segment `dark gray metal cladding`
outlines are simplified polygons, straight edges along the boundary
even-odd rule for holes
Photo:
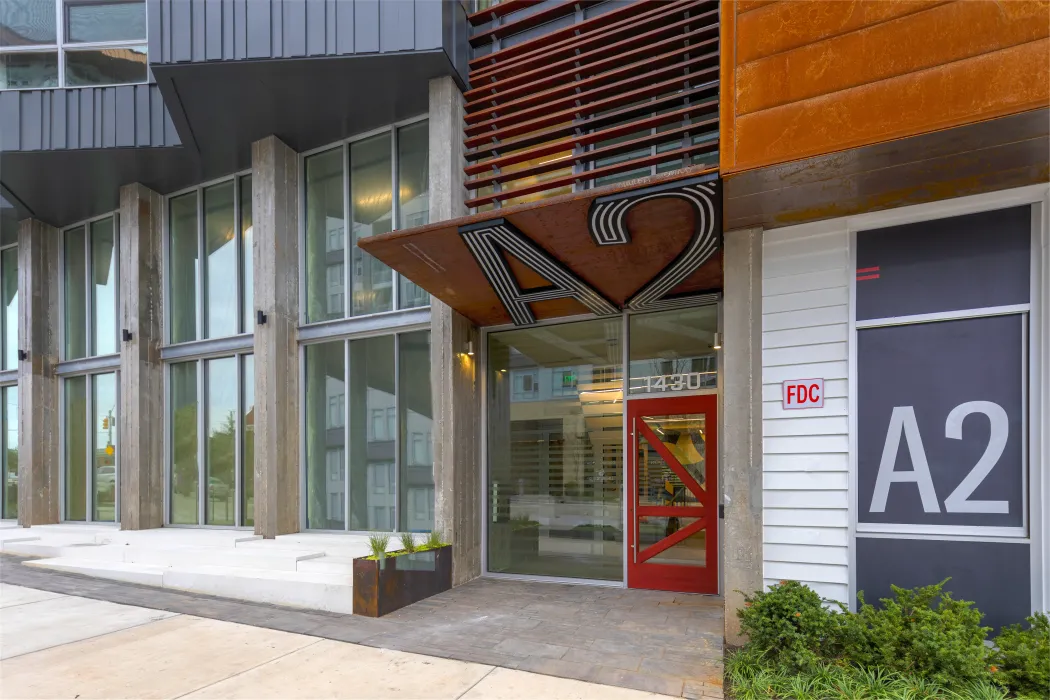
[[[251,167],[250,144],[273,133],[299,152],[427,112],[429,79],[450,74],[463,86],[467,72],[467,24],[462,3],[423,0],[147,0],[150,84],[125,86],[0,92],[0,177],[5,199],[14,204],[18,218],[33,216],[58,227],[116,209],[119,186],[137,181],[162,194]]]

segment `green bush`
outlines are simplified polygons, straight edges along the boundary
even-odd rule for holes
[[[851,662],[867,668],[879,668],[930,679],[948,687],[988,679],[989,648],[983,643],[991,628],[980,626],[982,615],[969,601],[954,600],[943,588],[948,579],[938,584],[911,589],[892,586],[894,597],[881,599],[881,609],[865,602],[862,593],[858,594],[860,608],[855,615],[843,614],[838,621],[841,654]]]
[[[1045,613],[1037,612],[1034,616],[1026,618],[1028,629],[1018,624],[1005,627],[995,641],[996,648],[991,655],[991,668],[994,680],[1022,697],[1050,698],[1050,620]]]
[[[796,581],[782,581],[769,587],[768,591],[745,596],[745,606],[737,611],[742,631],[748,635],[751,648],[757,650],[775,665],[794,670],[813,669],[826,653],[828,643],[832,641],[836,626],[833,619],[834,613],[825,607],[825,601],[810,588]]]

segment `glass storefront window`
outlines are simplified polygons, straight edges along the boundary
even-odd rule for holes
[[[186,362],[171,365],[169,372],[169,390],[171,404],[169,408],[171,459],[170,463],[169,520],[172,524],[197,524],[199,499],[198,422],[199,405],[197,375],[197,362]]]
[[[240,332],[245,333],[252,332],[252,326],[254,317],[253,308],[254,293],[253,284],[253,200],[252,179],[251,174],[241,177],[240,188],[240,226],[242,250],[243,271],[242,318]]]
[[[430,377],[430,334],[428,330],[400,335],[398,371],[401,470],[399,475],[400,493],[400,531],[430,531],[434,525],[434,470],[432,451],[433,411]]]
[[[230,180],[207,188],[203,190],[206,270],[205,322],[204,338],[232,336],[238,333],[238,312],[237,275],[230,272],[237,269],[237,236],[235,232],[234,182]]]
[[[179,343],[209,338],[227,337],[253,331],[252,211],[251,176],[242,176],[169,198],[168,313],[169,343]]]
[[[305,288],[304,311],[306,323],[311,323],[429,305],[429,295],[421,289],[360,249],[357,244],[361,239],[398,229],[422,225],[429,221],[429,138],[427,121],[419,121],[356,140],[306,158],[304,170],[305,208],[304,238]],[[346,239],[346,216],[351,220],[351,239]]]
[[[242,400],[241,404],[242,416],[242,444],[243,456],[241,468],[242,472],[242,519],[245,526],[254,526],[254,403],[254,355],[246,355],[243,359],[241,379]]]
[[[64,360],[73,360],[91,356],[110,355],[117,352],[118,267],[115,217],[110,216],[64,231],[63,266]]]
[[[117,353],[117,254],[114,218],[110,217],[91,224],[91,253],[90,272],[92,279],[91,309],[92,317],[92,355],[104,355]]]
[[[117,467],[117,382],[115,373],[95,375],[91,377],[92,387],[92,499],[93,507],[92,520],[102,522],[113,522],[117,521],[116,498],[118,480]]]
[[[86,238],[86,229],[82,226],[65,232],[64,241],[64,320],[65,360],[84,358],[87,353],[87,313],[86,274],[87,262],[85,242]]]
[[[0,314],[3,320],[0,328],[3,338],[3,346],[0,361],[4,370],[17,368],[18,332],[18,252],[17,247],[11,247],[0,251],[0,292],[2,296],[0,300]]]
[[[206,477],[205,523],[211,525],[235,525],[236,466],[236,456],[238,395],[237,391],[238,375],[235,356],[204,361],[207,402],[206,409],[205,473]]]
[[[308,528],[363,531],[428,531],[433,528],[434,488],[432,450],[432,409],[430,387],[429,330],[315,344],[305,347],[306,512]]]
[[[631,315],[629,323],[630,360],[629,370],[630,376],[629,390],[632,395],[639,394],[661,395],[682,391],[717,388],[718,373],[715,334],[718,329],[718,306],[710,305],[652,313]]]
[[[392,269],[358,248],[357,242],[364,238],[389,232],[393,226],[391,135],[387,133],[350,144],[350,184],[351,222],[354,244],[351,250],[352,282],[352,315],[356,316],[391,310],[393,306]]]
[[[342,318],[345,313],[344,263],[345,229],[343,182],[343,148],[337,148],[305,159],[305,195],[306,321],[313,322]]]
[[[399,128],[397,133],[398,189],[399,208],[396,228],[405,229],[429,224],[429,124],[425,121]],[[428,293],[406,278],[399,275],[399,308],[410,308],[428,305],[430,301]]]
[[[175,363],[169,367],[170,482],[169,487],[169,522],[174,525],[194,525],[201,524],[227,526],[254,524],[254,367],[252,354]]]
[[[619,318],[513,330],[488,336],[488,481],[487,486],[488,569],[495,572],[619,581],[623,578],[623,515],[622,488],[624,471],[622,322]]]
[[[307,527],[314,529],[346,529],[345,509],[346,494],[345,487],[345,343],[339,341],[306,346],[305,351],[306,490]]]
[[[393,335],[349,341],[349,467],[351,530],[396,530],[394,482],[387,478],[395,463],[396,438],[385,416],[395,411],[395,340]]]
[[[18,389],[15,385],[0,388],[0,460],[2,464],[0,471],[2,498],[0,502],[0,517],[7,519],[18,518],[18,465],[19,443],[18,408]]]
[[[197,192],[193,192],[170,199],[169,204],[169,287],[168,291],[169,323],[169,342],[176,343],[193,340],[197,338],[198,311],[197,294],[199,273],[198,266],[199,247],[197,227]]]
[[[87,376],[70,377],[64,381],[64,467],[65,521],[83,521],[87,520],[88,430],[88,420],[87,405],[88,401]]]

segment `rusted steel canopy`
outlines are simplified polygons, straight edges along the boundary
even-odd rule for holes
[[[612,313],[624,308],[660,308],[699,293],[716,293],[722,288],[721,241],[721,185],[713,169],[687,168],[675,172],[580,192],[363,239],[359,246],[480,326],[520,323],[595,312],[595,306]],[[480,265],[476,241],[474,253],[463,236],[501,226],[500,234],[526,238],[518,257],[498,242],[489,246],[499,258],[495,263],[513,277],[512,292],[526,300],[524,318],[520,308],[513,314],[494,286],[493,264]],[[570,283],[564,272],[597,294],[589,307],[576,296],[558,295]],[[604,205],[607,216],[590,218],[591,212],[600,212]]]

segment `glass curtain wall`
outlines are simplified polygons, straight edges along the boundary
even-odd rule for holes
[[[434,488],[431,443],[433,415],[430,390],[430,331],[418,331],[312,344],[304,348],[306,386],[304,396],[306,464],[305,485],[307,527],[313,529],[401,531],[428,531],[432,529]]]
[[[7,370],[17,369],[18,355],[18,263],[17,232],[5,228],[0,246],[0,347],[0,369]]]
[[[117,372],[96,370],[92,373],[66,375],[62,381],[63,400],[62,449],[63,519],[70,521],[116,522],[118,514]],[[118,363],[118,281],[117,220],[115,214],[72,227],[63,232],[62,259],[63,296],[62,301],[62,361],[66,363],[96,357],[110,357],[109,364],[114,370]]]
[[[118,448],[117,419],[117,376],[115,372],[95,374],[69,377],[64,380],[63,425],[63,467],[64,521],[117,522]]]
[[[428,122],[423,120],[357,139],[304,158],[305,184],[304,268],[306,293],[304,312],[307,324],[429,305],[429,296],[418,287],[360,249],[357,244],[361,239],[393,230],[427,223],[429,214]],[[347,242],[346,231],[348,216],[351,236]]]
[[[251,175],[243,174],[172,196],[168,201],[168,339],[171,344],[194,343],[199,350],[168,366],[168,523],[175,525],[248,526],[254,525],[254,356],[246,353],[214,357],[215,349],[208,341],[252,333],[254,325],[253,298],[253,223]]]
[[[168,341],[173,344],[198,340],[231,336],[252,331],[252,212],[251,175],[244,175],[172,197],[168,201]]]
[[[254,368],[252,354],[239,355],[171,363],[168,372],[170,404],[169,417],[170,452],[169,523],[175,525],[246,526],[254,524]]]
[[[488,500],[488,569],[495,572],[618,581],[623,579],[623,513],[622,492],[624,473],[623,416],[623,355],[622,318],[616,318],[529,328],[489,334],[487,362]]]
[[[18,327],[18,270],[17,225],[0,225],[0,370],[16,370],[18,365],[19,334]],[[18,385],[0,386],[0,519],[16,519],[18,512]]]
[[[0,468],[0,517],[7,519],[16,519],[18,515],[18,465],[19,443],[18,408],[18,389],[16,385],[0,387]]]

